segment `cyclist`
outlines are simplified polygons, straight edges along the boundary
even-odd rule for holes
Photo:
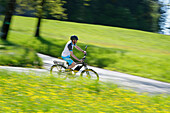
[[[68,43],[66,44],[61,56],[62,56],[63,60],[67,61],[69,65],[68,68],[69,69],[73,68],[76,64],[70,57],[70,55],[75,59],[78,61],[82,62],[82,59],[78,59],[73,53],[73,47],[74,47],[85,54],[87,52],[81,49],[81,48],[76,45],[77,41],[78,41],[78,37],[76,35],[72,35],[70,38],[70,41],[66,42]]]

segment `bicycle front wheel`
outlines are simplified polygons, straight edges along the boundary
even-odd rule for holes
[[[96,80],[99,80],[99,75],[97,74],[98,73],[91,69],[86,69],[82,71],[80,75],[81,77],[85,77]]]

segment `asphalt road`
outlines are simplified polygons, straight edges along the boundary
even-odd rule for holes
[[[116,84],[120,87],[127,89],[131,89],[137,92],[142,93],[146,92],[150,94],[170,94],[170,83],[167,83],[154,80],[140,77],[131,75],[118,72],[112,71],[107,70],[90,66],[87,66],[90,68],[94,70],[98,73],[100,77],[100,81],[105,81],[110,82]],[[0,66],[0,69],[6,69],[11,71],[24,72],[28,72],[32,73],[33,72],[38,74],[41,72],[44,74],[49,74],[50,67],[53,65],[53,60],[58,60],[62,61],[62,60],[52,57],[38,53],[38,56],[42,58],[44,63],[44,68],[46,69],[36,69],[28,68],[16,67]],[[77,73],[80,74],[80,73],[81,72]]]
[[[131,89],[138,92],[146,92],[150,94],[162,94],[167,93],[165,94],[170,94],[170,83],[167,83],[154,80],[140,77],[132,75],[122,73],[113,71],[111,71],[103,69],[90,66],[87,66],[90,68],[94,70],[98,73],[100,77],[100,81],[104,81],[111,82],[118,85],[120,87],[126,88],[127,89]],[[53,65],[53,60],[61,60],[56,58],[41,54],[37,54],[43,59],[44,65],[44,67],[48,70],[49,70],[51,65]]]

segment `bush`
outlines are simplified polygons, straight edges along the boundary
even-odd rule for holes
[[[27,48],[23,48],[19,46],[14,46],[0,45],[0,65],[16,66],[29,67],[39,67],[39,69],[42,65],[42,62],[40,58],[37,55],[35,51]]]

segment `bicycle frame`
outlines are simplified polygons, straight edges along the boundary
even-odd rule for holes
[[[74,70],[77,71],[81,70],[84,66],[86,70],[87,68],[88,70],[87,65],[85,62],[79,63],[81,62],[77,62],[76,65],[78,65]],[[80,66],[77,64],[79,64],[83,64]]]

